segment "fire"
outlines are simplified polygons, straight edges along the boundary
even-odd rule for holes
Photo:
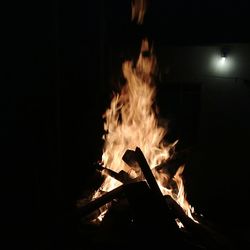
[[[146,0],[132,0],[131,4],[132,10],[132,20],[136,20],[138,24],[142,24],[143,22],[144,17],[146,10],[147,4]]]
[[[104,127],[106,133],[103,138],[104,144],[102,159],[102,164],[106,167],[118,173],[122,170],[127,172],[131,178],[135,178],[139,175],[132,169],[121,159],[127,149],[133,150],[137,147],[140,147],[146,158],[150,167],[151,168],[163,195],[170,195],[183,209],[188,216],[194,220],[192,216],[192,208],[189,204],[186,198],[182,176],[181,176],[185,166],[180,166],[173,179],[165,173],[154,171],[155,167],[169,159],[170,155],[170,151],[176,144],[168,144],[164,143],[164,137],[167,132],[166,128],[159,126],[157,109],[155,107],[155,103],[156,88],[154,84],[153,77],[156,66],[156,59],[151,48],[147,40],[143,40],[139,57],[135,66],[132,61],[125,61],[122,68],[124,76],[127,80],[120,93],[114,95],[110,107],[106,111],[104,115],[105,120]],[[121,185],[122,183],[107,175],[102,185],[96,192],[93,197],[94,198],[101,196],[102,192],[108,192]],[[102,208],[102,212],[98,219],[101,220],[107,210],[108,206]]]

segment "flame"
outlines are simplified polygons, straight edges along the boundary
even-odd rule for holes
[[[143,22],[144,17],[146,10],[147,5],[146,0],[132,0],[131,4],[132,10],[132,18],[131,18],[133,21],[135,18],[138,24],[142,24]]]
[[[159,126],[158,122],[156,109],[153,108],[155,99],[156,88],[153,81],[153,76],[156,66],[156,59],[151,48],[147,40],[142,40],[141,51],[135,67],[132,61],[125,61],[123,64],[123,74],[127,81],[120,93],[114,95],[110,107],[106,111],[104,115],[105,120],[104,127],[106,133],[103,137],[104,141],[104,145],[102,159],[102,164],[106,167],[118,173],[121,170],[125,171],[133,178],[137,177],[138,173],[127,165],[122,159],[124,154],[127,149],[135,149],[137,146],[140,147],[146,158],[151,169],[169,159],[170,155],[170,150],[176,143],[167,145],[164,141],[164,137],[167,132],[166,128]],[[170,195],[183,209],[187,215],[195,221],[192,216],[193,209],[189,204],[186,198],[182,176],[184,166],[180,166],[172,180],[168,174],[159,172],[152,170],[163,195]],[[102,192],[107,192],[123,184],[110,176],[106,176],[100,188],[96,192],[93,197],[94,198],[101,196]],[[102,208],[101,215],[97,218],[101,220],[107,211],[108,205]]]

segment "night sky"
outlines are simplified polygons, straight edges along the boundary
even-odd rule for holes
[[[102,115],[109,103],[112,91],[117,88],[114,81],[119,79],[120,67],[123,60],[135,56],[140,45],[141,38],[147,36],[156,45],[194,45],[220,43],[249,43],[249,1],[151,1],[145,19],[145,24],[140,27],[130,21],[130,0],[114,1],[104,1],[89,0],[75,2],[51,1],[47,2],[41,1],[32,4],[20,3],[15,7],[10,3],[6,8],[3,25],[2,46],[4,71],[1,87],[1,160],[2,206],[3,210],[1,222],[5,230],[8,249],[12,249],[12,244],[30,246],[34,243],[33,249],[76,249],[73,242],[77,241],[75,233],[77,223],[73,212],[76,201],[87,187],[94,184],[92,163],[101,158],[103,126]],[[108,65],[115,65],[112,73]],[[109,54],[111,47],[113,54]]]

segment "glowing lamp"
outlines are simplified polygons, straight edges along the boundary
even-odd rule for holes
[[[228,55],[228,48],[223,47],[221,50],[221,62],[222,64],[225,63],[226,59]]]

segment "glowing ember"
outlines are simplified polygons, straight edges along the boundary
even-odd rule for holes
[[[129,167],[122,159],[124,154],[127,149],[133,150],[137,147],[140,147],[146,158],[151,169],[164,162],[170,158],[170,149],[174,147],[176,143],[168,145],[162,141],[167,132],[165,128],[159,126],[158,122],[156,109],[153,109],[156,89],[152,79],[156,64],[156,59],[153,54],[152,48],[150,48],[147,40],[143,40],[139,57],[135,67],[132,61],[126,61],[123,65],[123,74],[127,81],[120,93],[115,95],[111,102],[110,108],[106,110],[104,115],[105,121],[104,128],[106,133],[103,138],[105,140],[102,158],[102,164],[106,167],[118,173],[122,170],[127,172],[131,178],[136,178],[138,175],[135,170]],[[163,195],[170,195],[183,209],[188,216],[194,220],[192,216],[193,210],[186,199],[182,177],[184,166],[180,166],[173,179],[168,174],[152,170]],[[108,192],[121,185],[122,183],[107,175],[103,183],[93,196],[94,199],[102,195],[103,192]],[[109,205],[104,206],[106,207],[102,207],[102,212],[98,219],[101,220],[105,214]]]

